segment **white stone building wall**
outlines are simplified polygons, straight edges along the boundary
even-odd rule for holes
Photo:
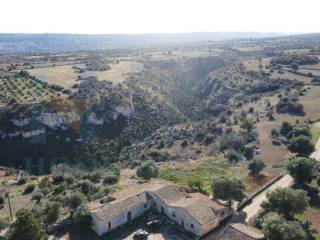
[[[131,220],[133,220],[138,217],[140,216],[148,210],[149,210],[151,205],[150,201],[149,201],[142,203],[134,208],[131,209],[115,216],[111,219],[100,220],[94,213],[92,214],[93,222],[93,228],[95,231],[99,236],[127,223],[127,220],[128,212],[131,212]],[[111,221],[111,228],[110,230],[108,226]]]
[[[183,222],[183,228],[188,231],[196,235],[197,236],[201,236],[208,232],[207,229],[211,230],[217,226],[219,225],[219,223],[218,219],[215,219],[206,224],[202,226],[194,219],[188,214],[186,210],[180,207],[178,207],[166,206],[157,195],[151,192],[149,193],[153,200],[153,205],[159,212],[164,214],[177,224],[181,226]],[[163,207],[163,211],[162,213],[162,209]]]

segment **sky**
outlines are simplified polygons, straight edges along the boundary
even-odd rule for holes
[[[0,33],[76,33],[95,34],[118,33],[159,33],[192,32],[235,31],[244,32],[279,32],[284,33],[295,32],[320,32],[320,20],[319,16],[320,0],[0,0],[1,5],[0,20]]]

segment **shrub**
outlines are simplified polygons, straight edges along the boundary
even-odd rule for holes
[[[69,185],[71,185],[74,181],[75,180],[73,176],[69,174],[65,174],[64,177],[64,181]]]
[[[47,187],[44,187],[40,189],[42,193],[46,196],[51,192],[51,188]]]
[[[282,145],[282,144],[281,140],[272,140],[272,144],[276,146],[278,146]]]
[[[286,136],[292,131],[293,127],[291,124],[287,122],[283,122],[281,127],[280,129],[280,133],[285,136]]]
[[[317,183],[320,188],[320,175],[318,175],[317,178]]]
[[[292,177],[294,178],[295,182],[299,184],[304,183],[309,183],[312,181],[313,177],[313,169],[316,163],[317,162],[313,159],[302,157],[301,158],[297,157],[297,158],[290,158],[286,166],[287,170]]]
[[[274,128],[272,129],[271,130],[271,136],[274,137],[279,137],[280,135],[279,131],[277,130],[279,129]]]
[[[8,218],[0,217],[0,231],[9,226],[10,224],[9,223],[9,219]]]
[[[97,188],[91,181],[87,180],[83,180],[79,181],[76,185],[76,188],[80,190],[83,194],[88,195],[91,193],[96,192]]]
[[[19,179],[17,183],[17,185],[22,185],[26,184],[29,179],[30,178],[26,175],[22,175]]]
[[[297,126],[294,126],[292,130],[289,132],[288,137],[289,138],[291,138],[301,136],[303,135],[304,136],[311,138],[311,134],[312,135],[310,130],[308,126],[306,125],[301,125]]]
[[[316,76],[318,77],[314,77],[312,80],[313,83],[320,83],[320,77]]]
[[[36,186],[35,184],[31,184],[27,186],[24,191],[23,194],[29,194],[33,192]]]
[[[32,200],[35,200],[39,203],[44,196],[44,194],[40,191],[42,190],[38,189],[34,191],[32,195]]]
[[[231,177],[221,176],[214,179],[213,180],[212,187],[212,191],[215,197],[222,200],[229,201],[229,205],[231,202],[233,200],[239,201],[243,199],[245,195],[245,186],[241,180],[235,177]]]
[[[302,227],[298,222],[288,221],[285,220],[281,218],[276,218],[278,219],[272,219],[268,220],[263,223],[263,231],[268,240],[296,240],[309,239],[306,233]]]
[[[65,199],[65,203],[71,210],[75,210],[77,207],[86,202],[86,198],[84,194],[80,192],[76,191],[76,192],[71,193],[69,197],[68,195]]]
[[[148,181],[149,180],[152,178],[157,178],[159,175],[159,169],[155,162],[150,160],[145,162],[140,166],[138,167],[137,172],[137,176],[144,179]]]
[[[244,139],[240,136],[230,135],[226,135],[222,137],[220,144],[220,150],[222,151],[228,149],[233,149],[236,151],[242,151],[245,144],[245,143]]]
[[[140,160],[135,160],[130,163],[130,168],[133,169],[141,165],[142,163],[142,161]]]
[[[85,204],[81,204],[81,205],[77,207],[73,215],[73,220],[80,230],[85,232],[90,230],[91,222],[92,220],[91,215],[89,209]]]
[[[109,166],[109,171],[113,172],[115,175],[120,176],[120,167],[116,164],[114,163]]]
[[[290,114],[302,116],[305,115],[303,105],[299,103],[297,103],[297,99],[284,97],[284,98],[279,99],[279,101],[276,106],[276,109],[278,113],[288,113]]]
[[[56,195],[64,192],[67,188],[67,183],[65,182],[60,183],[59,185],[55,186],[53,190],[53,194]]]
[[[98,183],[102,177],[102,176],[101,172],[97,171],[95,172],[94,173],[90,175],[90,180],[95,183]]]
[[[43,240],[45,236],[45,231],[42,226],[41,223],[30,210],[24,209],[22,209],[17,212],[16,217],[17,219],[14,225],[14,230],[10,239],[11,240]]]
[[[112,173],[108,173],[104,178],[104,181],[102,181],[106,184],[114,184],[118,182],[119,178],[118,176]]]
[[[49,177],[43,177],[40,182],[39,184],[39,188],[43,188],[48,187],[50,188],[52,184],[51,183]]]
[[[56,222],[59,216],[60,212],[60,207],[61,207],[59,203],[55,202],[48,202],[46,206],[45,215],[45,216],[44,220],[46,224],[52,224]]]
[[[314,146],[310,138],[302,135],[301,136],[295,137],[289,140],[289,144],[288,146],[289,150],[302,156],[309,156],[314,150]]]
[[[230,163],[234,163],[240,160],[241,156],[235,151],[231,149],[231,150],[228,151],[226,155],[227,158]]]
[[[309,205],[309,200],[310,200],[307,196],[307,192],[300,190],[296,190],[289,188],[278,188],[271,192],[267,193],[267,201],[264,201],[261,206],[268,211],[272,211],[276,212],[282,216],[287,219],[293,219],[295,214],[299,214],[304,212]]]
[[[250,162],[248,166],[248,169],[252,175],[257,176],[259,175],[262,170],[266,167],[265,163],[259,158],[256,158]]]
[[[64,177],[61,173],[61,175],[57,175],[53,176],[53,184],[57,185],[58,184],[59,184],[64,181]]]
[[[248,144],[244,146],[243,153],[245,158],[249,160],[253,158],[254,152],[254,148],[256,147],[252,144]]]

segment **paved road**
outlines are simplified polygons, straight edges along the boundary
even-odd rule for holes
[[[266,196],[268,192],[272,191],[279,187],[282,188],[290,187],[293,183],[293,179],[291,176],[287,175],[285,175],[279,180],[261,193],[253,199],[253,202],[249,205],[245,207],[242,211],[246,213],[247,217],[247,222],[253,217],[258,214],[259,211],[262,210],[261,203],[266,200]]]
[[[293,179],[290,175],[286,175],[283,177],[264,191],[254,198],[252,203],[244,208],[242,211],[247,214],[247,216],[246,221],[249,222],[253,217],[257,215],[260,210],[262,209],[261,204],[262,202],[266,200],[266,194],[271,191],[274,190],[279,187],[281,188],[285,188],[290,187],[293,183]],[[311,156],[319,161],[320,161],[320,138],[316,144],[316,148],[314,152]]]
[[[312,154],[311,157],[317,159],[315,160],[320,161],[320,138],[316,145],[315,150]]]

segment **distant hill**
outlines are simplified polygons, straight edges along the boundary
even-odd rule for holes
[[[50,51],[48,52],[61,51],[88,50],[95,50],[119,48],[126,48],[150,46],[150,45],[182,43],[192,42],[215,41],[228,40],[246,38],[260,38],[281,36],[281,34],[273,33],[241,32],[200,32],[198,33],[185,33],[163,34],[115,34],[95,35],[73,34],[0,34],[0,52],[15,52],[38,51]]]

